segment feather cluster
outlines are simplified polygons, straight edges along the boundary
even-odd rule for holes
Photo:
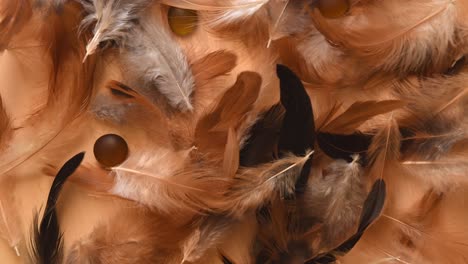
[[[232,264],[303,263],[465,263],[468,258],[467,214],[461,209],[468,192],[468,67],[466,63],[468,28],[468,1],[410,0],[381,1],[361,0],[312,1],[264,0],[119,0],[41,1],[19,0],[0,3],[0,239],[11,252],[0,252],[0,260],[15,263],[228,263]],[[116,133],[125,143],[125,160],[111,165],[98,163],[103,157],[111,161],[123,147],[112,140],[98,147],[104,151],[95,152],[98,137]],[[45,204],[42,215],[36,208]]]

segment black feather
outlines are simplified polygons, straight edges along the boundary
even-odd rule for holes
[[[305,155],[307,150],[312,150],[314,146],[315,136],[315,130],[314,117],[310,100],[308,95],[301,81],[290,69],[285,66],[277,64],[277,74],[280,80],[280,96],[281,103],[286,110],[285,115],[280,133],[279,145],[278,147],[280,152],[291,152],[297,155]]]
[[[259,164],[266,163],[274,160],[274,156],[284,115],[284,108],[280,103],[272,107],[267,111],[261,117],[252,128],[250,132],[250,136],[247,142],[242,149],[240,153],[240,165],[247,167],[255,166]]]
[[[371,143],[373,137],[370,135],[360,133],[356,133],[349,135],[343,135],[327,133],[319,132],[321,133],[317,133],[317,141],[320,148],[326,155],[334,159],[342,159],[348,162],[353,162],[352,154],[359,154],[360,156],[359,163],[364,166],[367,164],[367,156],[366,154]]]
[[[313,150],[315,141],[315,127],[313,109],[308,95],[299,77],[294,74],[287,66],[277,64],[277,74],[280,81],[280,99],[281,103],[285,109],[285,115],[280,132],[278,147],[280,155],[290,152],[296,155],[305,155],[308,150]],[[302,193],[307,183],[312,163],[310,158],[304,165],[300,176],[296,182],[296,193]]]
[[[81,152],[73,157],[64,164],[57,174],[50,189],[44,213],[40,225],[38,222],[38,212],[34,213],[33,230],[34,234],[31,241],[32,247],[32,258],[36,264],[54,264],[62,263],[63,253],[63,240],[59,225],[55,208],[58,197],[63,186],[66,181],[80,165],[84,157],[84,152]]]

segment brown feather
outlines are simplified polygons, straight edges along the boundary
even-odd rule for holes
[[[247,114],[252,108],[257,98],[260,89],[261,79],[258,74],[251,72],[244,72],[239,75],[235,84],[223,94],[219,101],[215,102],[201,119],[197,123],[195,130],[195,146],[202,152],[210,152],[214,155],[217,153],[222,155],[227,139],[229,128],[237,129]]]
[[[194,76],[197,89],[197,93],[199,93],[200,88],[204,87],[211,79],[227,74],[235,68],[237,61],[237,56],[230,52],[221,50],[219,51],[212,52],[197,60],[192,63],[191,68]]]
[[[223,174],[227,177],[234,177],[239,167],[239,158],[240,150],[238,138],[236,131],[232,128],[230,128],[228,134],[227,141],[224,154],[223,165]]]

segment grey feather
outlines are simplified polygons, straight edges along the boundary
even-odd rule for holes
[[[171,106],[182,111],[191,111],[193,108],[190,97],[193,91],[194,79],[185,55],[180,47],[157,21],[149,18],[141,21],[140,26],[132,29],[131,36],[132,41],[129,41],[125,47],[124,58],[128,73],[138,79],[137,86],[141,89],[143,94],[154,97],[156,90],[166,97]]]

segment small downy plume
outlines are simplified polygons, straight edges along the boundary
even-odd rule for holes
[[[223,204],[223,209],[233,215],[240,216],[250,209],[256,209],[276,199],[287,199],[294,196],[295,192],[295,184],[300,177],[304,166],[311,156],[313,152],[308,152],[304,157],[296,156],[287,156],[281,159],[268,163],[262,164],[256,167],[240,169],[234,178],[231,186],[224,195],[226,200]]]
[[[95,226],[92,232],[73,244],[67,257],[65,263],[75,264],[88,263],[120,263],[125,264],[140,263],[144,264],[159,263],[181,263],[181,251],[179,246],[189,235],[191,230],[189,226],[190,217],[180,218],[170,217],[166,217],[150,211],[136,203],[118,211],[110,220]]]
[[[1,5],[0,14],[0,52],[8,48],[9,43],[11,39],[15,34],[19,33],[22,28],[31,17],[32,15],[32,8],[30,0],[19,0],[17,1],[3,1]]]
[[[146,19],[141,20],[138,26],[133,27],[128,36],[131,40],[127,41],[124,46],[123,54],[124,67],[133,78],[136,79],[139,90],[142,94],[151,98],[155,101],[158,97],[156,91],[165,96],[170,106],[183,112],[193,111],[192,98],[192,94],[194,90],[194,78],[186,57],[181,48],[160,23],[153,18],[149,17],[145,17]]]
[[[135,26],[140,18],[142,11],[152,2],[149,0],[123,1],[119,0],[79,0],[85,11],[86,15],[82,21],[80,27],[83,29],[94,25],[93,31],[94,35],[87,45],[86,48],[86,53],[83,59],[83,62],[90,55],[94,54],[98,48],[102,46],[105,47],[114,44],[120,45],[127,40],[131,28]]]
[[[62,233],[58,222],[56,210],[56,204],[63,186],[67,180],[80,165],[84,157],[84,152],[83,152],[76,155],[66,162],[57,174],[51,186],[43,216],[39,224],[39,213],[35,212],[32,229],[30,260],[34,263],[45,264],[60,264],[63,260],[63,242]]]
[[[233,228],[233,219],[226,217],[213,215],[199,219],[200,223],[194,230],[190,236],[184,242],[182,248],[182,252],[183,258],[182,263],[196,263],[199,259],[203,257],[208,250],[216,247],[225,238],[225,234],[229,232],[229,230]]]
[[[379,217],[384,207],[386,195],[386,185],[384,180],[379,179],[374,182],[371,190],[363,204],[362,211],[360,216],[359,225],[356,233],[344,242],[329,253],[324,254],[308,261],[304,264],[329,263],[333,263],[337,260],[336,256],[341,256],[349,252],[355,246],[362,236],[367,228]]]
[[[356,226],[359,220],[359,215],[360,207],[364,203],[366,188],[366,181],[363,173],[363,169],[359,163],[359,155],[353,155],[353,161],[349,162],[339,159],[332,162],[320,172],[313,173],[304,195],[304,199],[302,203],[302,207],[308,218],[317,219],[323,224],[320,248],[330,248],[334,246],[337,241],[343,241],[349,235],[352,228]]]

